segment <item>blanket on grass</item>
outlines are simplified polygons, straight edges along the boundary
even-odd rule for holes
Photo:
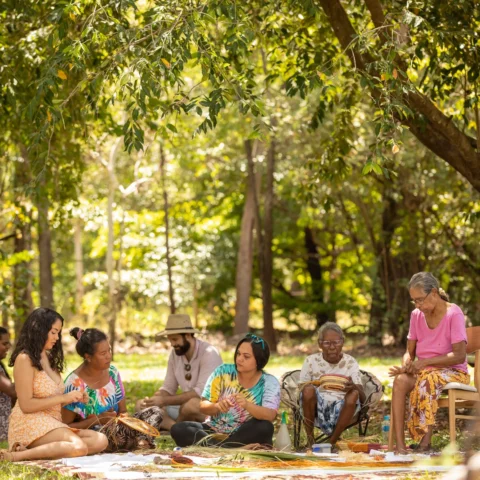
[[[439,466],[419,466],[410,461],[404,462],[378,462],[374,464],[369,461],[352,463],[319,458],[317,462],[306,463],[299,454],[299,460],[271,462],[260,459],[249,461],[234,461],[231,450],[225,453],[222,457],[217,448],[209,457],[185,453],[187,457],[194,463],[190,465],[161,465],[162,460],[169,461],[169,455],[128,453],[124,454],[106,454],[50,461],[23,462],[24,464],[46,469],[79,479],[91,479],[132,480],[151,478],[157,479],[168,478],[213,478],[248,479],[301,479],[326,478],[336,480],[347,480],[388,479],[404,477],[419,478],[429,471],[431,479],[438,473],[447,471],[449,467]]]

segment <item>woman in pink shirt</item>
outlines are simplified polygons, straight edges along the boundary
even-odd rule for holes
[[[438,280],[429,272],[419,272],[412,277],[408,286],[412,302],[417,307],[411,314],[406,353],[403,357],[402,367],[391,367],[389,374],[394,377],[392,401],[392,417],[396,443],[396,452],[405,453],[407,449],[405,442],[404,426],[405,416],[405,397],[409,395],[409,405],[407,424],[408,430],[415,441],[420,442],[419,450],[425,451],[431,449],[431,440],[438,404],[437,400],[446,384],[450,382],[470,383],[466,360],[466,345],[467,341],[465,319],[462,311],[457,305],[448,302],[449,297],[439,285]]]

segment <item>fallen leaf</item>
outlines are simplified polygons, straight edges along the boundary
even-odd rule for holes
[[[384,81],[385,81],[386,77],[385,74],[382,73],[381,76],[381,80]]]
[[[398,74],[398,73],[396,69],[394,69],[392,73],[392,74],[395,80],[396,78],[397,80]]]
[[[162,63],[169,69],[171,68],[171,65],[169,61],[164,58],[161,58]]]
[[[48,122],[51,122],[52,118],[51,114],[49,110],[47,110],[47,116]]]
[[[398,153],[400,149],[399,149],[398,145],[394,144],[396,145],[393,145],[392,149],[392,153],[394,154]]]
[[[58,70],[57,72],[57,76],[63,80],[66,80],[68,78],[66,73],[62,70]]]

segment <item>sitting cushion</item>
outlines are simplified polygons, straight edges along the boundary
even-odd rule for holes
[[[473,386],[472,386],[457,382],[451,382],[446,384],[443,388],[443,390],[455,389],[460,390],[473,392],[477,392],[477,389]]]

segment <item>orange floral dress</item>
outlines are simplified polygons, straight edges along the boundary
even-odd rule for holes
[[[61,404],[56,405],[47,409],[31,413],[24,413],[21,409],[17,400],[10,417],[8,435],[8,441],[10,446],[17,442],[26,447],[27,447],[33,442],[51,431],[60,428],[71,428],[62,422],[61,411]],[[64,392],[64,384],[62,380],[58,384],[44,371],[35,370],[33,382],[33,396],[36,398],[45,398],[57,395],[62,395]]]

